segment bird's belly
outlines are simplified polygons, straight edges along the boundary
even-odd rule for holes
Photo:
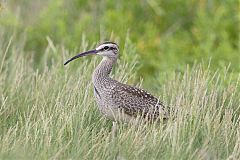
[[[97,105],[100,111],[106,118],[116,121],[128,122],[136,118],[130,116],[126,114],[122,111],[119,110],[117,106],[112,106],[109,97],[104,97],[100,96],[100,94],[95,91],[94,90],[94,94],[96,101]]]
[[[102,113],[106,118],[116,121],[126,122],[127,123],[132,120],[136,118],[134,117],[132,117],[126,114],[122,111],[121,112],[118,108],[117,110],[114,106],[103,105],[105,106],[101,106],[100,109]]]

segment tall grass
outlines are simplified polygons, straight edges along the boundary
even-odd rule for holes
[[[152,85],[157,87],[157,94],[176,112],[175,119],[171,118],[166,124],[144,124],[138,125],[118,124],[117,136],[113,140],[111,134],[111,122],[102,117],[94,101],[91,80],[91,74],[100,59],[96,57],[79,59],[67,67],[63,67],[63,61],[75,53],[69,51],[62,46],[55,46],[49,37],[48,46],[45,51],[44,57],[40,63],[41,69],[35,66],[31,57],[24,56],[24,42],[19,42],[12,38],[5,41],[1,40],[0,63],[0,159],[112,159],[117,157],[123,159],[240,159],[240,131],[239,104],[240,94],[239,79],[231,79],[232,74],[226,69],[224,73],[210,71],[209,69],[198,64],[191,69],[186,68],[184,74],[169,73],[169,76],[163,77],[164,83],[160,85],[160,80]],[[127,61],[122,55],[121,61],[116,68],[113,76],[117,79],[126,82],[132,83],[136,82],[135,73],[137,59],[135,55],[134,46],[128,40],[125,45],[125,51],[132,54],[132,59]],[[80,50],[90,49],[90,45],[83,40]]]

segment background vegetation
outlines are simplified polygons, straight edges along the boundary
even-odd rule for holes
[[[25,53],[29,56],[34,55],[36,63],[40,61],[48,44],[47,37],[51,39],[55,45],[65,45],[69,50],[78,52],[83,39],[90,44],[94,44],[106,40],[116,40],[123,49],[127,37],[133,42],[136,49],[136,53],[140,56],[139,60],[141,68],[138,72],[139,76],[144,76],[147,80],[158,73],[171,70],[184,71],[186,63],[192,66],[195,61],[207,61],[211,58],[212,68],[223,68],[231,62],[231,70],[240,71],[239,40],[239,5],[237,0],[220,1],[214,0],[193,0],[189,1],[177,0],[172,1],[142,0],[134,0],[130,2],[117,2],[109,0],[104,1],[90,0],[92,1],[79,0],[63,1],[65,0],[50,1],[46,0],[44,1],[38,0],[34,1],[20,0],[7,0],[4,11],[1,12],[1,18],[0,22],[1,26],[7,29],[7,36],[14,34],[15,38],[22,40],[23,36],[26,42],[24,48]]]
[[[239,4],[237,0],[220,1],[214,0],[192,0],[188,1],[180,0],[161,1],[154,0],[110,1],[61,0],[51,1],[8,0],[1,1],[0,12],[0,138],[0,159],[102,159],[112,159],[116,157],[123,159],[240,159],[240,153],[240,101],[239,71],[240,73]],[[137,126],[120,124],[116,139],[111,138],[111,122],[103,118],[99,112],[93,98],[91,81],[91,74],[100,59],[96,57],[80,59],[67,67],[63,67],[63,62],[70,57],[81,51],[95,47],[101,41],[112,40],[120,43],[121,56],[113,75],[117,79],[123,82],[140,86],[157,95],[167,104],[178,111],[176,120],[170,119],[167,124],[155,125],[142,124]]]

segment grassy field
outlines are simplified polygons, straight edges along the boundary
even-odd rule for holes
[[[1,76],[0,83],[1,87],[0,130],[0,159],[112,159],[117,155],[125,159],[240,159],[240,133],[239,102],[240,94],[239,79],[234,79],[234,74],[230,73],[227,68],[224,72],[217,71],[213,72],[199,64],[190,69],[186,67],[184,74],[169,73],[164,84],[156,83],[157,93],[172,109],[177,110],[177,116],[175,120],[170,120],[165,124],[158,124],[152,125],[144,124],[136,126],[120,124],[116,139],[111,139],[111,122],[101,116],[94,101],[91,81],[91,74],[99,59],[96,57],[90,60],[83,59],[66,67],[61,63],[70,54],[62,47],[56,48],[50,43],[46,50],[46,56],[51,52],[53,56],[51,68],[47,66],[48,58],[42,60],[41,65],[46,66],[40,71],[34,68],[34,61],[24,59],[23,54],[23,47],[10,38],[8,45],[1,51]],[[114,77],[123,82],[127,82],[129,78],[134,79],[136,61],[128,61],[123,59],[116,67]],[[53,55],[60,52],[61,56]]]
[[[210,1],[156,1],[152,0],[144,1],[132,1],[128,3],[108,1],[103,2],[93,1],[39,1],[31,2],[23,0],[16,1],[10,0],[1,4],[0,21],[0,153],[0,159],[135,159],[226,159],[231,160],[240,159],[240,90],[239,17],[237,10],[237,1],[231,0],[226,2]],[[101,116],[93,97],[93,87],[91,81],[91,74],[101,58],[99,57],[83,58],[76,61],[67,66],[63,66],[63,62],[70,57],[81,51],[93,48],[99,42],[107,39],[114,40],[120,43],[121,57],[113,71],[112,76],[119,81],[144,88],[158,97],[176,113],[175,119],[171,118],[165,123],[131,125],[118,123],[117,137],[113,138],[111,132],[112,122]]]

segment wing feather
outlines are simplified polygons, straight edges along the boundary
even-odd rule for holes
[[[141,114],[144,118],[151,119],[157,119],[161,118],[165,119],[168,117],[169,113],[168,109],[164,106],[162,102],[149,93],[141,89],[140,89],[130,86],[123,84],[119,85],[116,85],[114,89],[113,96],[114,101],[115,105],[119,108],[124,111],[124,113],[135,117],[139,115],[141,116]]]

